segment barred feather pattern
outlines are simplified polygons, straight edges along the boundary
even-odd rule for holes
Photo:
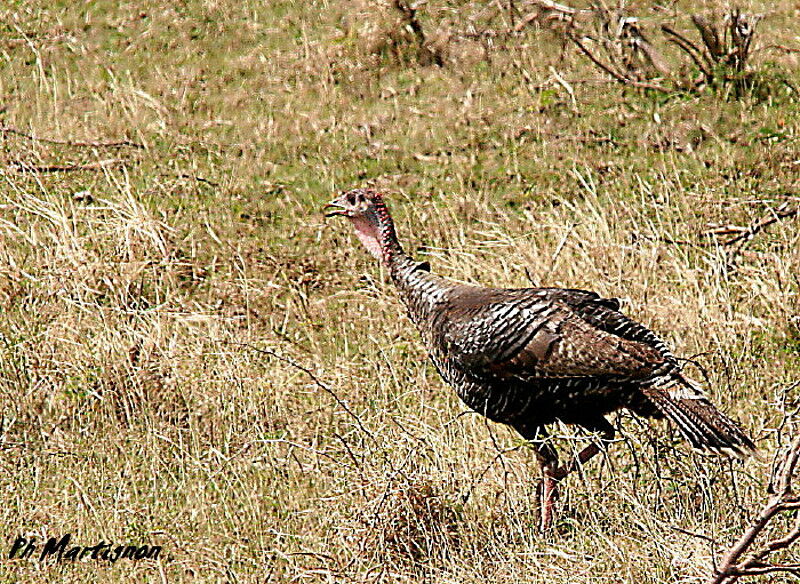
[[[663,414],[673,422],[679,431],[690,443],[694,448],[714,451],[742,459],[757,453],[756,447],[749,437],[729,418],[717,409],[708,399],[701,395],[694,397],[674,397],[673,393],[663,387],[651,386],[642,388],[643,393],[653,402]],[[684,378],[677,377],[672,381],[679,385],[684,383],[693,384]]]

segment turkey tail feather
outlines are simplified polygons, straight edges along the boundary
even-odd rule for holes
[[[741,430],[737,424],[721,412],[705,398],[697,385],[689,379],[679,374],[669,380],[676,389],[666,385],[643,387],[643,392],[663,414],[675,424],[680,432],[691,444],[694,448],[720,452],[741,459],[753,455],[758,457],[757,448],[750,438]]]

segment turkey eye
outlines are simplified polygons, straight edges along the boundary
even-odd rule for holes
[[[348,197],[348,202],[352,205],[356,204],[355,203],[355,199],[357,197],[351,193]]]

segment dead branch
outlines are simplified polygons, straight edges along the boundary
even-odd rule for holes
[[[125,161],[118,158],[112,158],[85,164],[61,165],[31,165],[24,162],[16,161],[12,162],[17,172],[26,173],[53,173],[64,172],[87,171],[99,171],[111,167],[124,165]]]
[[[392,4],[401,15],[406,25],[413,34],[417,42],[419,51],[420,61],[422,65],[434,64],[440,67],[444,65],[444,60],[440,52],[431,48],[427,40],[423,29],[417,15],[417,7],[411,6],[407,0],[393,0]]]
[[[782,537],[775,537],[764,543],[762,547],[743,558],[758,537],[763,534],[772,519],[783,512],[800,509],[800,496],[794,493],[793,485],[800,455],[800,435],[798,435],[782,457],[778,461],[774,468],[774,493],[768,500],[767,504],[728,552],[713,577],[709,580],[709,584],[732,584],[742,576],[760,575],[778,572],[785,572],[800,575],[800,564],[767,564],[768,557],[774,552],[787,549],[800,539],[800,516],[796,518],[794,526],[789,533]]]
[[[535,0],[533,3],[539,10],[524,17],[516,29],[520,29],[536,19],[566,22],[567,26],[559,32],[571,42],[597,67],[609,75],[619,83],[641,89],[646,89],[667,93],[668,89],[660,85],[642,80],[652,76],[654,72],[660,75],[669,75],[669,69],[663,57],[647,39],[638,24],[638,19],[626,16],[620,12],[613,13],[601,2],[593,3],[591,10],[577,9],[548,0]],[[586,35],[595,39],[605,54],[605,60],[595,54],[582,40]],[[585,34],[585,18],[577,19],[587,14],[594,16],[595,35]]]
[[[741,253],[746,245],[753,240],[755,236],[769,226],[781,220],[798,216],[800,208],[796,207],[791,207],[788,201],[783,203],[774,209],[769,209],[765,215],[747,227],[741,227],[730,225],[708,230],[702,234],[708,236],[737,234],[724,241],[720,242],[693,241],[676,239],[665,236],[652,236],[641,233],[633,234],[634,238],[640,236],[651,241],[655,241],[675,245],[684,245],[707,248],[720,246],[725,247],[733,246],[732,258]]]
[[[789,202],[784,202],[775,209],[770,209],[765,216],[751,224],[749,227],[737,235],[725,241],[722,245],[729,246],[734,246],[734,254],[740,253],[747,244],[761,231],[767,227],[785,218],[792,218],[798,215],[800,208],[796,207],[790,207]]]
[[[195,175],[184,173],[173,174],[167,173],[161,173],[160,176],[167,177],[175,177],[181,179],[193,180],[202,183],[207,184],[213,187],[218,187],[219,183],[203,177]]]
[[[726,52],[721,41],[716,27],[704,17],[700,15],[692,15],[691,19],[693,23],[698,30],[705,45],[711,57],[714,61],[718,61],[722,59]]]
[[[645,58],[648,64],[659,74],[663,76],[670,76],[671,70],[663,56],[641,33],[637,27],[636,31],[637,35],[634,40],[636,48],[640,51]]]
[[[667,25],[662,25],[661,29],[663,33],[669,37],[668,39],[684,51],[701,71],[707,80],[713,79],[713,75],[709,67],[711,66],[706,55],[697,46],[684,36]]]
[[[579,49],[587,57],[598,67],[607,73],[620,83],[643,89],[648,89],[663,93],[670,93],[669,89],[655,84],[636,80],[620,73],[604,63],[591,52],[572,32],[567,32],[568,37]]]
[[[732,46],[729,52],[728,64],[732,66],[739,71],[743,70],[745,66],[750,53],[750,49],[755,33],[756,27],[762,18],[760,15],[748,15],[744,14],[737,8],[729,15],[729,25],[730,41]]]
[[[322,389],[326,393],[341,407],[343,411],[353,419],[360,430],[375,443],[378,443],[377,439],[374,434],[366,428],[360,418],[332,388],[320,380],[312,370],[291,358],[270,349],[266,349],[257,347],[248,343],[229,341],[221,341],[226,344],[240,346],[261,354],[270,356],[306,374],[318,388]]]
[[[733,9],[722,19],[692,14],[691,21],[700,39],[694,39],[666,24],[660,26],[667,42],[677,47],[681,55],[685,54],[702,75],[687,82],[684,74],[685,68],[671,66],[657,47],[647,37],[639,18],[626,14],[623,3],[612,9],[602,0],[593,0],[590,9],[578,9],[549,0],[529,0],[534,11],[523,17],[513,30],[519,31],[534,21],[549,24],[555,32],[571,43],[598,68],[619,83],[640,89],[646,89],[664,93],[689,90],[696,91],[704,85],[734,85],[736,96],[745,95],[742,91],[754,83],[754,74],[747,69],[748,60],[757,49],[752,48],[757,25],[762,17],[758,15],[748,15]],[[594,44],[586,43],[588,37]]]
[[[71,141],[46,138],[27,133],[13,127],[5,126],[0,128],[0,133],[4,134],[12,134],[34,141],[49,143],[54,144],[81,147],[113,148],[124,147],[130,147],[140,149],[145,149],[144,145],[129,140],[125,140],[109,142],[87,141]]]
[[[702,45],[697,45],[667,25],[661,26],[662,30],[674,44],[684,51],[702,71],[709,83],[715,81],[715,65],[722,64],[738,72],[744,71],[751,52],[751,47],[755,32],[756,26],[761,19],[760,15],[747,15],[736,9],[725,16],[726,27],[721,29],[714,20],[700,15],[692,15],[691,21],[699,33]],[[705,61],[705,67],[701,62]]]
[[[669,244],[674,245],[704,247],[710,247],[714,244],[708,242],[684,240],[680,239],[675,239],[668,236],[653,236],[648,234],[635,232],[631,234],[634,241],[639,237],[641,237],[649,241]]]

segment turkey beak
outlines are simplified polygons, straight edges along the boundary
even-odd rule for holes
[[[337,198],[332,201],[324,206],[325,213],[325,217],[342,216],[347,216],[347,212],[343,203]]]

